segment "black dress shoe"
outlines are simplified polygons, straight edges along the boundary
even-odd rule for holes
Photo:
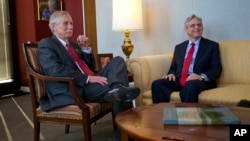
[[[106,100],[112,103],[117,102],[124,101],[128,102],[133,100],[137,97],[138,97],[140,93],[140,89],[137,87],[127,87],[120,85],[119,86],[113,87],[104,97]]]

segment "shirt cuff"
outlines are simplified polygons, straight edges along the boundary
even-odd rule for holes
[[[88,47],[88,49],[82,49],[83,52],[90,54],[92,53],[92,48]]]
[[[199,74],[204,77],[204,81],[209,81],[208,77],[204,74],[202,73],[203,74]]]
[[[87,85],[89,81],[89,77],[88,75],[86,82]]]

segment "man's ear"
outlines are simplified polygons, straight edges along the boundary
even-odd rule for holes
[[[187,28],[185,26],[184,31],[186,34],[187,32]]]
[[[52,24],[51,26],[52,28],[53,33],[56,29],[55,28],[55,24]]]

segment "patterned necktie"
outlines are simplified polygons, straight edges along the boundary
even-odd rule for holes
[[[193,57],[195,43],[191,43],[191,48],[189,50],[183,66],[182,71],[180,82],[181,85],[184,86],[186,82],[186,80],[188,76],[189,67],[192,60],[192,55]]]
[[[78,67],[81,71],[88,75],[94,75],[94,74],[88,67],[85,62],[81,59],[79,57],[73,48],[68,44],[66,44],[67,49],[69,53],[74,60]]]

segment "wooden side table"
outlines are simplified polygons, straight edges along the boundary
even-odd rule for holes
[[[122,132],[122,140],[127,141],[129,137],[140,140],[146,140],[165,141],[169,138],[175,138],[175,141],[209,141],[213,140],[214,141],[225,141],[229,139],[229,126],[225,125],[168,125],[164,125],[162,120],[163,116],[163,108],[168,107],[176,107],[175,103],[160,103],[150,106],[140,106],[130,110],[125,111],[121,113],[116,116],[115,120],[118,126]],[[229,107],[235,115],[241,119],[241,124],[250,124],[250,108],[234,107]],[[202,104],[192,104],[196,107],[202,106]]]

